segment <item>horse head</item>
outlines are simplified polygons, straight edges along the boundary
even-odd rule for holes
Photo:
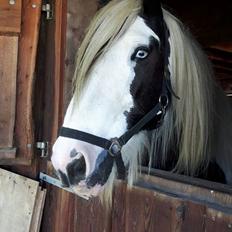
[[[109,3],[115,6],[108,7],[104,13],[104,7],[100,12],[102,21],[99,30],[103,30],[103,22],[109,27],[113,25],[118,31],[110,43],[103,40],[102,42],[94,41],[95,37],[99,36],[98,40],[102,39],[107,31],[112,29],[105,27],[101,34],[97,31],[93,32],[94,36],[91,40],[92,49],[94,49],[95,43],[102,43],[100,48],[98,47],[95,53],[99,56],[93,60],[86,73],[84,83],[80,90],[76,87],[80,92],[78,95],[74,94],[65,116],[63,127],[70,128],[103,138],[108,139],[119,137],[129,130],[151,110],[159,102],[161,93],[164,88],[164,74],[167,67],[165,53],[167,50],[167,29],[163,19],[161,6],[159,1],[150,1],[144,0],[141,6],[137,1],[122,1]],[[60,135],[53,148],[52,162],[60,177],[64,184],[69,186],[73,186],[79,194],[96,195],[101,188],[106,182],[115,165],[110,164],[106,173],[106,169],[101,173],[102,177],[87,187],[86,182],[91,176],[102,158],[107,155],[103,148],[89,143],[71,138]],[[128,158],[124,155],[129,148],[130,144],[134,144],[136,139],[135,137],[139,137],[139,132],[145,130],[153,130],[157,125],[157,120],[155,116],[135,134],[129,142],[122,147],[122,156],[123,162],[127,167],[128,163]],[[118,20],[112,17],[107,18],[107,13],[119,14],[120,10],[121,16],[116,23],[111,20]],[[84,54],[82,54],[82,66],[84,66],[84,59],[88,59],[88,54],[90,45],[85,48]],[[80,66],[76,73],[77,77],[81,73]],[[102,47],[109,47],[103,51]],[[134,11],[133,17],[129,16]],[[125,10],[125,6],[131,8]]]

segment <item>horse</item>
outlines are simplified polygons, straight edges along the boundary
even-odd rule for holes
[[[73,95],[64,118],[63,124],[58,137],[53,147],[52,163],[64,186],[69,187],[79,196],[89,198],[100,195],[106,198],[111,196],[114,179],[127,179],[128,186],[132,186],[138,177],[140,164],[146,164],[149,168],[156,168],[195,177],[199,177],[232,185],[232,144],[230,140],[232,136],[232,105],[221,89],[215,82],[211,65],[206,56],[187,28],[182,23],[179,19],[163,8],[159,0],[111,0],[101,8],[92,21],[78,52],[73,84],[74,88]]]

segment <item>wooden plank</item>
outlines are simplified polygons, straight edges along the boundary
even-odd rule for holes
[[[41,19],[41,31],[39,45],[37,68],[37,74],[39,78],[35,81],[36,87],[35,92],[36,100],[35,105],[36,103],[35,113],[36,121],[41,122],[37,126],[37,133],[40,139],[48,141],[51,143],[50,149],[56,139],[58,130],[63,120],[63,89],[64,75],[65,57],[66,35],[67,2],[62,0],[56,0],[54,3],[54,20],[46,20],[44,16]],[[41,102],[41,98],[45,100]]]
[[[0,149],[0,163],[1,165],[1,161],[5,159],[14,159],[16,156],[16,148],[10,148],[8,149]]]
[[[31,160],[26,160],[25,158],[10,158],[9,156],[6,158],[0,159],[0,165],[14,166],[18,165],[22,166],[21,165],[28,167],[28,165],[30,161]],[[14,169],[18,169],[14,167],[14,168],[11,169],[14,171],[16,170]],[[26,173],[27,172],[23,173],[26,177],[27,176]],[[30,176],[31,178],[34,176]],[[34,173],[36,171],[35,169]],[[17,157],[17,155],[15,156]]]
[[[154,231],[153,224],[154,220],[155,222],[154,215],[152,213],[154,205],[154,200],[153,193],[152,191],[142,190],[138,188],[131,188],[133,189],[128,189],[126,197],[126,223],[125,230],[126,232],[147,231]],[[157,230],[160,231],[168,231],[166,230]]]
[[[54,226],[54,232],[57,231],[66,231],[75,232],[75,225],[76,221],[75,216],[75,207],[76,209],[75,202],[75,195],[74,195],[63,190],[59,191],[58,190],[57,200],[58,198],[57,206],[56,204],[57,210],[55,214],[57,220],[55,221]],[[65,222],[67,223],[63,223],[63,219]]]
[[[13,146],[13,137],[15,122],[15,117],[16,95],[16,80],[17,66],[18,44],[18,37],[14,36],[11,37],[7,36],[0,36],[0,93],[1,91],[0,106],[1,109],[0,114],[0,148],[7,148]],[[0,158],[1,160],[1,155]]]
[[[45,189],[41,189],[41,186],[38,190],[36,198],[35,206],[34,206],[32,218],[29,232],[38,232],[40,231],[40,227],[42,218],[42,214],[44,207],[46,194],[46,190]]]
[[[212,209],[208,208],[206,212],[206,220],[205,231],[216,232],[220,231],[221,232],[231,232],[232,230],[232,214],[228,214]]]
[[[80,198],[75,195],[59,189],[53,186],[48,186],[48,192],[47,199],[44,212],[44,217],[42,223],[41,231],[46,232],[56,232],[60,231],[77,232],[87,231],[92,232],[100,232],[104,231],[106,232],[110,232],[111,222],[111,214],[108,213],[101,204],[98,198],[92,199],[88,201]]]
[[[76,222],[74,221],[75,215],[75,196],[59,189],[57,187],[51,186],[47,186],[47,194],[46,198],[47,198],[44,210],[43,218],[41,228],[41,230],[39,231],[48,232],[67,231],[71,232],[75,231],[74,223]]]
[[[220,205],[220,207],[228,208],[229,206],[232,211],[232,205],[231,186],[224,185],[203,180],[197,179],[199,185],[200,182],[204,183],[204,187],[201,187],[192,185],[192,178],[186,176],[182,176],[186,183],[165,179],[169,176],[176,176],[172,173],[165,172],[166,178],[162,178],[157,176],[142,175],[138,184],[140,186],[145,183],[144,187],[149,188],[154,190],[158,190],[167,194],[178,196],[183,198],[187,200],[190,200],[198,202],[203,202],[209,204],[213,204]],[[229,193],[224,193],[214,189],[214,184],[218,190],[219,189]],[[189,178],[189,184],[186,182]],[[160,172],[164,173],[163,171]],[[179,176],[181,175],[176,175]]]
[[[124,231],[125,229],[126,221],[126,195],[127,187],[126,183],[125,183],[121,181],[117,181],[115,184],[114,192],[113,196],[112,221],[112,227],[111,231],[113,232]]]
[[[182,222],[181,227],[181,231],[196,232],[204,232],[205,230],[205,225],[206,209],[205,205],[199,204],[194,203],[190,201],[186,201],[188,202],[185,202],[184,215],[184,219]]]
[[[0,34],[19,33],[20,33],[21,29],[21,14],[22,0],[8,1],[10,0],[0,0]],[[12,4],[9,3],[12,2]]]
[[[177,182],[193,186],[197,186],[200,187],[214,190],[226,193],[232,194],[232,186],[220,183],[209,181],[204,179],[196,178],[185,175],[178,174],[171,172],[158,169],[153,169],[151,168],[149,172],[147,167],[140,167],[145,178],[154,177],[159,177],[164,179],[168,181],[173,181],[173,183]]]
[[[152,223],[152,231],[176,231],[174,232],[182,231],[181,228],[182,225],[184,220],[185,207],[183,199],[179,199],[172,197],[167,196],[158,192],[153,192],[154,201],[153,199],[154,205],[152,215],[151,217],[153,218]]]
[[[15,130],[14,143],[17,148],[17,155],[16,159],[7,159],[5,158],[0,160],[0,163],[6,165],[30,165],[32,162],[32,157],[34,149],[34,141],[32,113],[33,90],[35,75],[34,74],[36,59],[37,48],[39,28],[40,23],[41,7],[41,0],[24,0],[22,7],[22,26],[19,43],[18,54],[18,64],[17,89],[17,93],[16,97],[17,101],[16,106],[16,119]],[[33,172],[35,169],[33,167]]]
[[[203,203],[200,204],[183,198],[177,198],[169,195],[143,188],[135,187],[127,191],[126,210],[126,224],[125,231],[158,231],[173,232],[171,231],[180,232],[202,232],[207,231],[218,232],[216,231],[228,232],[232,230],[232,212],[224,212],[219,208],[216,209],[208,207]]]
[[[18,150],[17,154],[19,159],[20,160],[24,159],[24,163],[31,164],[32,157],[34,149],[33,145],[34,141],[32,113],[33,87],[35,75],[34,74],[36,59],[37,48],[39,28],[40,23],[41,7],[41,0],[24,0],[22,7],[22,29],[20,38],[19,43],[18,70],[17,83],[17,93],[16,116],[15,137],[15,143]]]
[[[29,231],[34,207],[38,189],[39,183],[30,179],[26,178],[4,170],[0,168],[0,216],[0,231],[15,232],[15,231],[20,232],[25,232]]]
[[[55,43],[54,52],[54,77],[56,77],[53,81],[54,96],[53,101],[53,121],[52,132],[51,137],[52,135],[52,141],[50,142],[54,143],[57,137],[57,133],[63,121],[63,115],[64,111],[63,106],[63,85],[64,81],[65,59],[66,40],[67,10],[67,2],[66,2],[62,0],[56,0],[55,3],[55,12],[56,18],[54,28],[54,45]],[[46,105],[49,107],[48,110],[52,106]]]
[[[163,231],[168,232],[177,231],[182,231],[181,229],[184,219],[184,212],[185,206],[183,200],[167,196],[163,194],[153,191],[147,190],[147,189],[135,187],[127,192],[126,217],[126,226],[125,231],[135,231],[133,232],[142,231]]]
[[[107,232],[111,232],[111,213],[103,206],[98,198],[94,198],[87,201],[78,197],[76,197],[75,211],[74,224],[76,231],[100,232],[104,231]]]

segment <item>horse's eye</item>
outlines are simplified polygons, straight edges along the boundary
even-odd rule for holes
[[[148,51],[141,49],[143,50],[138,50],[135,56],[137,59],[145,59],[148,55]]]
[[[142,60],[146,58],[149,54],[149,49],[147,47],[143,46],[142,46],[140,47],[139,47],[136,49],[131,57],[131,60],[135,61],[136,60]]]

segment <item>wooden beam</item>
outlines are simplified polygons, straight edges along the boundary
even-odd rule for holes
[[[18,36],[0,36],[0,93],[2,93],[0,100],[1,111],[0,112],[0,148],[5,148],[9,147],[9,148],[13,146],[13,142],[15,122],[16,95],[16,79],[17,67],[18,45]],[[1,154],[0,157],[1,160]]]
[[[14,159],[16,156],[16,150],[18,149],[14,148],[7,148],[5,149],[0,149],[0,162],[1,164],[1,160],[8,159]]]
[[[39,187],[36,198],[36,201],[34,206],[32,218],[30,228],[30,232],[38,232],[40,231],[40,227],[41,223],[43,210],[44,208],[46,193],[46,189],[41,189],[43,188]]]
[[[32,116],[33,92],[33,86],[35,78],[34,74],[36,59],[38,38],[39,32],[41,9],[41,0],[24,0],[22,8],[22,29],[19,44],[18,68],[17,85],[17,95],[16,116],[15,139],[15,143],[18,150],[18,155],[19,159],[27,159],[30,161],[32,158],[34,150],[34,132]]]

